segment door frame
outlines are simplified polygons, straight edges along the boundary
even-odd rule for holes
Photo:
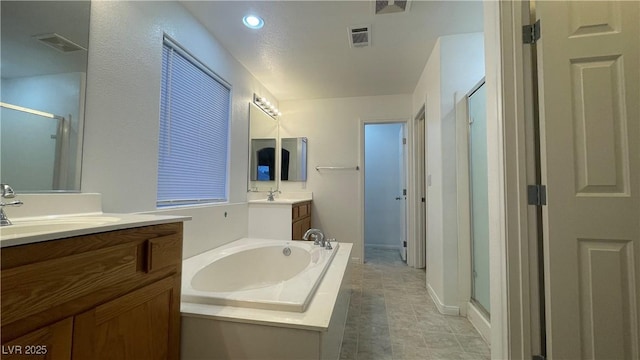
[[[532,284],[538,277],[532,270],[531,233],[538,226],[531,216],[526,195],[528,170],[532,164],[528,157],[526,123],[532,109],[529,96],[532,90],[525,76],[526,71],[531,71],[531,64],[527,61],[528,49],[522,42],[522,26],[529,23],[529,1],[498,1],[484,0],[484,12],[485,66],[487,93],[487,122],[489,185],[489,218],[491,273],[491,303],[491,330],[492,358],[531,358],[535,354],[532,327],[537,321],[532,314],[536,314],[532,306]]]
[[[417,268],[426,268],[427,225],[427,203],[429,200],[427,197],[427,161],[426,150],[427,146],[426,105],[426,100],[421,105],[415,117],[410,123],[412,123],[413,130],[411,135],[412,141],[411,147],[412,155],[409,161],[411,168],[409,172],[412,183],[411,196],[407,198],[409,207],[413,212],[408,219],[409,225],[413,230],[413,238],[408,240],[407,253],[407,264],[412,267]],[[409,257],[409,247],[411,247],[411,257]],[[418,124],[422,121],[421,128]]]
[[[463,102],[464,110],[464,119],[457,119],[459,125],[464,125],[464,130],[467,130],[463,134],[466,138],[466,146],[459,144],[458,150],[466,149],[466,159],[460,155],[459,160],[465,160],[466,168],[466,172],[458,173],[459,180],[459,185],[463,185],[466,179],[466,199],[462,199],[458,198],[458,204],[467,200],[461,210],[467,211],[467,217],[468,221],[466,230],[469,235],[468,241],[469,247],[469,259],[470,267],[466,273],[469,277],[469,302],[478,308],[486,317],[490,317],[490,313],[488,313],[474,296],[475,288],[475,283],[474,276],[476,260],[474,256],[475,252],[474,231],[475,226],[473,212],[474,207],[473,197],[474,193],[473,188],[473,182],[474,176],[472,164],[472,127],[473,123],[470,113],[470,97],[486,83],[484,76],[473,88],[463,96],[463,99],[455,100]],[[464,124],[459,120],[466,120]]]
[[[360,243],[360,249],[362,256],[361,263],[365,263],[365,241],[364,237],[365,231],[365,134],[365,125],[372,124],[389,124],[400,123],[405,126],[405,135],[407,140],[405,158],[406,163],[405,176],[407,191],[407,200],[412,193],[414,179],[409,176],[412,175],[413,167],[410,160],[413,158],[412,137],[408,135],[413,133],[412,121],[405,118],[359,118],[359,159],[360,169],[359,180],[360,214],[359,225],[362,236]],[[413,209],[410,207],[408,201],[405,201],[405,230],[407,245],[407,262],[413,250],[411,239],[415,238],[415,233],[412,228]]]

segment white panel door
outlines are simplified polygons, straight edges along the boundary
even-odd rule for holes
[[[542,175],[543,184],[547,184],[548,204],[543,209],[543,217],[548,353],[550,359],[640,359],[639,345],[640,271],[640,132],[639,93],[640,2],[636,1],[574,1],[564,2],[536,1],[536,15],[541,20],[542,36],[537,45],[539,70]]]

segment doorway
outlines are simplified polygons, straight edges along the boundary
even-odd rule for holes
[[[397,249],[399,255],[406,262],[407,250],[407,189],[407,174],[406,127],[402,121],[392,123],[364,123],[364,255],[364,260],[367,261],[367,251],[374,249]]]

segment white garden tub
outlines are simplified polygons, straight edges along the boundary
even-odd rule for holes
[[[182,302],[219,305],[297,312],[304,312],[337,250],[338,244],[334,242],[332,251],[325,249],[308,242],[244,238],[183,261]]]

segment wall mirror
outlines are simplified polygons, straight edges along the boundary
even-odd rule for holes
[[[277,190],[278,187],[279,159],[277,148],[278,130],[278,122],[255,105],[251,103],[249,111],[249,172],[249,191],[262,191]]]
[[[296,138],[281,138],[281,145],[282,150],[281,155],[281,181],[307,181],[307,137],[298,137]]]
[[[84,104],[88,49],[90,8],[90,1],[1,1],[1,43],[0,152],[0,181],[11,185],[16,192],[79,191]]]

